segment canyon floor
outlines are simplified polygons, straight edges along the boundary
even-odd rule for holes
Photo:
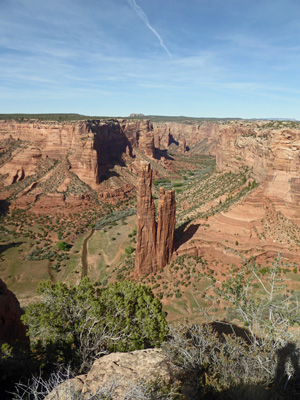
[[[167,131],[160,120],[157,126],[145,131],[145,138],[139,133],[139,143],[126,133],[129,142],[121,142],[119,158],[101,164],[102,178],[99,182],[89,184],[93,170],[86,170],[86,165],[79,167],[75,156],[68,152],[71,163],[66,155],[56,158],[50,146],[47,155],[31,138],[29,130],[23,140],[14,137],[15,128],[6,124],[1,137],[0,177],[1,187],[0,273],[3,280],[17,296],[23,306],[33,301],[37,284],[44,279],[76,283],[85,275],[99,286],[127,278],[136,279],[150,286],[161,299],[169,321],[185,318],[193,320],[208,310],[217,318],[231,318],[229,305],[214,297],[214,290],[230,275],[235,276],[244,264],[255,262],[261,272],[261,278],[265,283],[275,258],[280,258],[280,277],[285,283],[285,291],[299,293],[300,228],[297,207],[299,183],[291,166],[295,152],[288,152],[289,166],[276,166],[279,156],[269,162],[263,134],[274,138],[274,126],[264,129],[262,124],[231,122],[220,121],[219,125],[203,124],[195,134],[193,122],[179,127],[173,121],[168,127],[168,140],[164,139]],[[156,274],[137,277],[134,273],[134,265],[136,238],[136,200],[137,164],[141,161],[149,162],[154,172],[153,197],[157,203],[160,187],[176,191],[175,251],[170,263]],[[297,147],[300,128],[280,126],[277,130],[283,141],[276,145],[276,151],[283,146]],[[90,157],[94,157],[94,149],[85,144],[79,156],[91,166]],[[225,134],[229,145],[222,151],[222,138]],[[154,155],[151,145],[158,142]],[[248,139],[247,143],[242,146],[239,141]],[[284,132],[291,130],[292,139]],[[102,143],[96,158],[98,163]],[[131,124],[124,132],[133,130]],[[110,157],[111,147],[106,147]],[[258,163],[265,164],[257,170]],[[84,133],[84,141],[90,133]],[[262,142],[262,150],[256,150]],[[73,144],[65,144],[69,150]],[[261,171],[267,171],[263,177]]]

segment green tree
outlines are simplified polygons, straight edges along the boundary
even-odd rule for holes
[[[119,329],[123,334],[123,339],[119,341],[113,341],[109,350],[120,351],[131,351],[136,349],[140,349],[159,346],[165,338],[167,331],[167,324],[160,300],[153,295],[150,287],[143,285],[139,285],[131,281],[121,281],[123,282],[109,284],[101,293],[100,301],[105,311],[105,318],[115,324],[117,321]]]
[[[131,246],[127,246],[125,249],[125,254],[129,256],[130,255],[135,251],[135,250],[136,249]]]
[[[59,249],[65,251],[67,251],[69,246],[68,247],[68,243],[64,241],[61,241],[57,243],[58,250]]]
[[[96,289],[86,277],[78,286],[70,287],[60,282],[53,284],[49,282],[41,282],[37,291],[42,298],[41,302],[28,306],[22,320],[27,326],[33,349],[50,366],[57,362],[66,364],[70,363],[76,371],[81,372],[89,368],[95,358],[112,351],[128,351],[158,346],[164,339],[167,332],[167,326],[160,301],[153,294],[150,288],[127,281],[111,284],[102,289]]]

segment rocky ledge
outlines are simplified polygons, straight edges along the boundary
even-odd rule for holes
[[[139,350],[127,353],[113,353],[96,360],[88,374],[78,376],[64,382],[51,392],[44,400],[68,400],[76,395],[82,400],[89,399],[96,395],[106,395],[110,394],[114,400],[122,400],[142,397],[136,397],[139,383],[155,381],[157,379],[167,384],[173,382],[177,373],[177,369],[166,357],[160,349],[148,349],[144,350]]]

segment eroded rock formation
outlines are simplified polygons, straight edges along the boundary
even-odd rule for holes
[[[167,149],[171,144],[178,144],[184,153],[188,148],[193,148],[202,143],[203,147],[212,154],[214,154],[214,147],[220,131],[220,124],[211,122],[204,122],[201,124],[197,124],[170,122],[164,122],[160,123],[153,123],[153,129],[155,148]]]
[[[145,120],[123,120],[107,119],[64,123],[28,121],[21,123],[13,121],[0,121],[0,151],[1,155],[0,172],[0,186],[5,194],[1,198],[14,197],[10,207],[25,208],[30,207],[35,212],[43,212],[43,200],[47,204],[47,197],[53,198],[52,209],[58,208],[71,209],[74,202],[74,196],[78,199],[79,195],[89,196],[91,201],[94,193],[100,200],[112,202],[125,198],[135,185],[135,171],[133,165],[134,160],[147,158],[154,159],[156,155],[154,144],[153,124]]]
[[[156,253],[156,247],[157,225],[155,218],[155,205],[152,197],[152,193],[151,189],[152,185],[152,170],[150,164],[146,163],[141,165],[141,169],[139,175],[139,180],[137,190],[137,242],[136,253],[135,268],[139,274],[153,272],[157,270]]]
[[[158,270],[162,268],[167,265],[171,258],[174,248],[175,217],[176,209],[175,192],[174,190],[166,191],[161,186],[160,191],[160,195],[158,205],[157,237],[156,238],[156,250],[157,268]]]
[[[298,225],[300,225],[299,209],[300,197],[300,193],[299,189],[300,185],[299,171],[300,167],[300,135],[299,130],[288,129],[266,130],[255,128],[251,127],[237,127],[229,129],[224,129],[219,138],[216,151],[217,155],[217,168],[221,171],[234,170],[238,168],[242,165],[246,165],[250,168],[255,179],[261,183],[259,197],[255,200],[262,205],[265,197],[269,199],[275,207],[276,211],[280,211],[288,218]]]
[[[132,119],[105,119],[71,122],[65,122],[26,120],[21,123],[12,120],[0,121],[0,199],[10,200],[10,208],[27,208],[36,213],[43,213],[51,198],[51,212],[74,212],[75,205],[83,194],[92,207],[97,200],[114,203],[131,196],[127,188],[136,186],[136,171],[134,161],[147,160],[156,162],[153,173],[163,176],[177,170],[172,165],[173,158],[167,156],[165,150],[171,146],[172,150],[184,153],[188,149],[199,151],[197,143],[201,143],[201,151],[213,147],[219,131],[219,125],[215,123],[188,124],[168,122],[164,123],[152,123],[148,120]]]
[[[137,393],[134,388],[139,382],[143,381],[148,382],[158,378],[168,384],[175,380],[178,373],[178,368],[174,366],[162,352],[161,349],[147,349],[124,353],[113,353],[96,360],[87,375],[81,375],[73,379],[68,380],[61,384],[48,395],[44,400],[68,400],[74,397],[75,393],[82,399],[90,399],[95,396],[108,394],[111,388],[111,394],[113,399],[117,400],[141,398],[142,393]]]
[[[20,319],[22,312],[19,302],[14,294],[8,289],[4,282],[0,278],[0,341],[11,343],[18,340],[26,341],[26,330]]]
[[[153,273],[164,267],[170,260],[174,247],[175,211],[176,213],[175,190],[165,192],[163,188],[160,189],[160,196],[158,206],[158,220],[156,223],[155,214],[155,207],[151,192],[152,182],[152,170],[149,163],[142,163],[139,175],[139,179],[137,191],[137,244],[136,251],[135,270],[138,275]]]
[[[48,157],[57,160],[68,158],[71,170],[84,182],[96,189],[107,169],[115,162],[122,162],[122,153],[132,156],[132,147],[138,148],[148,156],[153,158],[155,154],[153,128],[149,121],[94,120],[85,122],[67,123],[49,123],[45,122],[25,123],[19,123],[12,121],[0,121],[0,133],[2,141],[7,140],[22,141],[23,145],[16,147],[7,163],[0,167],[0,175],[6,175],[5,185],[9,185],[17,181],[23,180],[27,176],[33,174],[39,160]],[[31,144],[27,147],[25,143]]]
[[[209,260],[220,260],[229,264],[240,264],[241,258],[237,253],[243,251],[247,254],[253,256],[260,264],[265,264],[267,260],[272,262],[280,253],[283,259],[299,263],[300,219],[300,133],[298,124],[284,123],[278,124],[261,121],[255,122],[232,122],[221,127],[215,150],[217,170],[223,173],[228,172],[238,172],[242,166],[247,166],[250,184],[255,180],[259,185],[231,207],[208,218],[208,225],[204,230],[201,225],[189,240],[179,249],[178,254],[190,253],[196,255],[202,255]],[[229,246],[238,251],[227,251]],[[199,218],[199,224],[207,223]]]

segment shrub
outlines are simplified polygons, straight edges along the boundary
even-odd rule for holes
[[[59,249],[64,251],[68,251],[69,246],[68,243],[65,242],[65,241],[61,241],[57,243],[58,250]]]
[[[224,398],[229,399],[252,398],[251,393],[256,386],[264,396],[257,398],[274,399],[288,399],[299,394],[299,385],[300,376],[297,367],[289,362],[289,357],[296,357],[299,351],[293,343],[285,345],[271,341],[247,341],[236,335],[232,327],[232,334],[221,334],[216,331],[211,324],[199,325],[182,325],[173,326],[170,330],[170,340],[164,344],[164,350],[171,360],[185,370],[186,379],[198,389],[199,398]],[[224,397],[210,397],[210,394],[219,392],[228,394]],[[278,389],[286,395],[277,397]],[[237,394],[243,387],[244,394]]]
[[[127,246],[125,249],[126,256],[127,254],[128,256],[132,254],[135,250],[135,248],[131,246]]]
[[[162,178],[162,179],[155,180],[153,183],[154,186],[157,186],[161,184],[171,183],[170,179],[166,178]]]
[[[60,282],[53,284],[49,282],[41,282],[38,287],[38,294],[42,296],[42,301],[28,306],[22,320],[29,327],[28,331],[33,349],[39,357],[43,358],[45,363],[51,365],[56,363],[71,364],[74,369],[80,372],[86,370],[97,356],[112,351],[129,351],[158,346],[164,339],[167,332],[167,325],[162,312],[162,306],[149,287],[126,281],[110,284],[104,288],[96,290],[86,277],[78,286],[68,287]]]

